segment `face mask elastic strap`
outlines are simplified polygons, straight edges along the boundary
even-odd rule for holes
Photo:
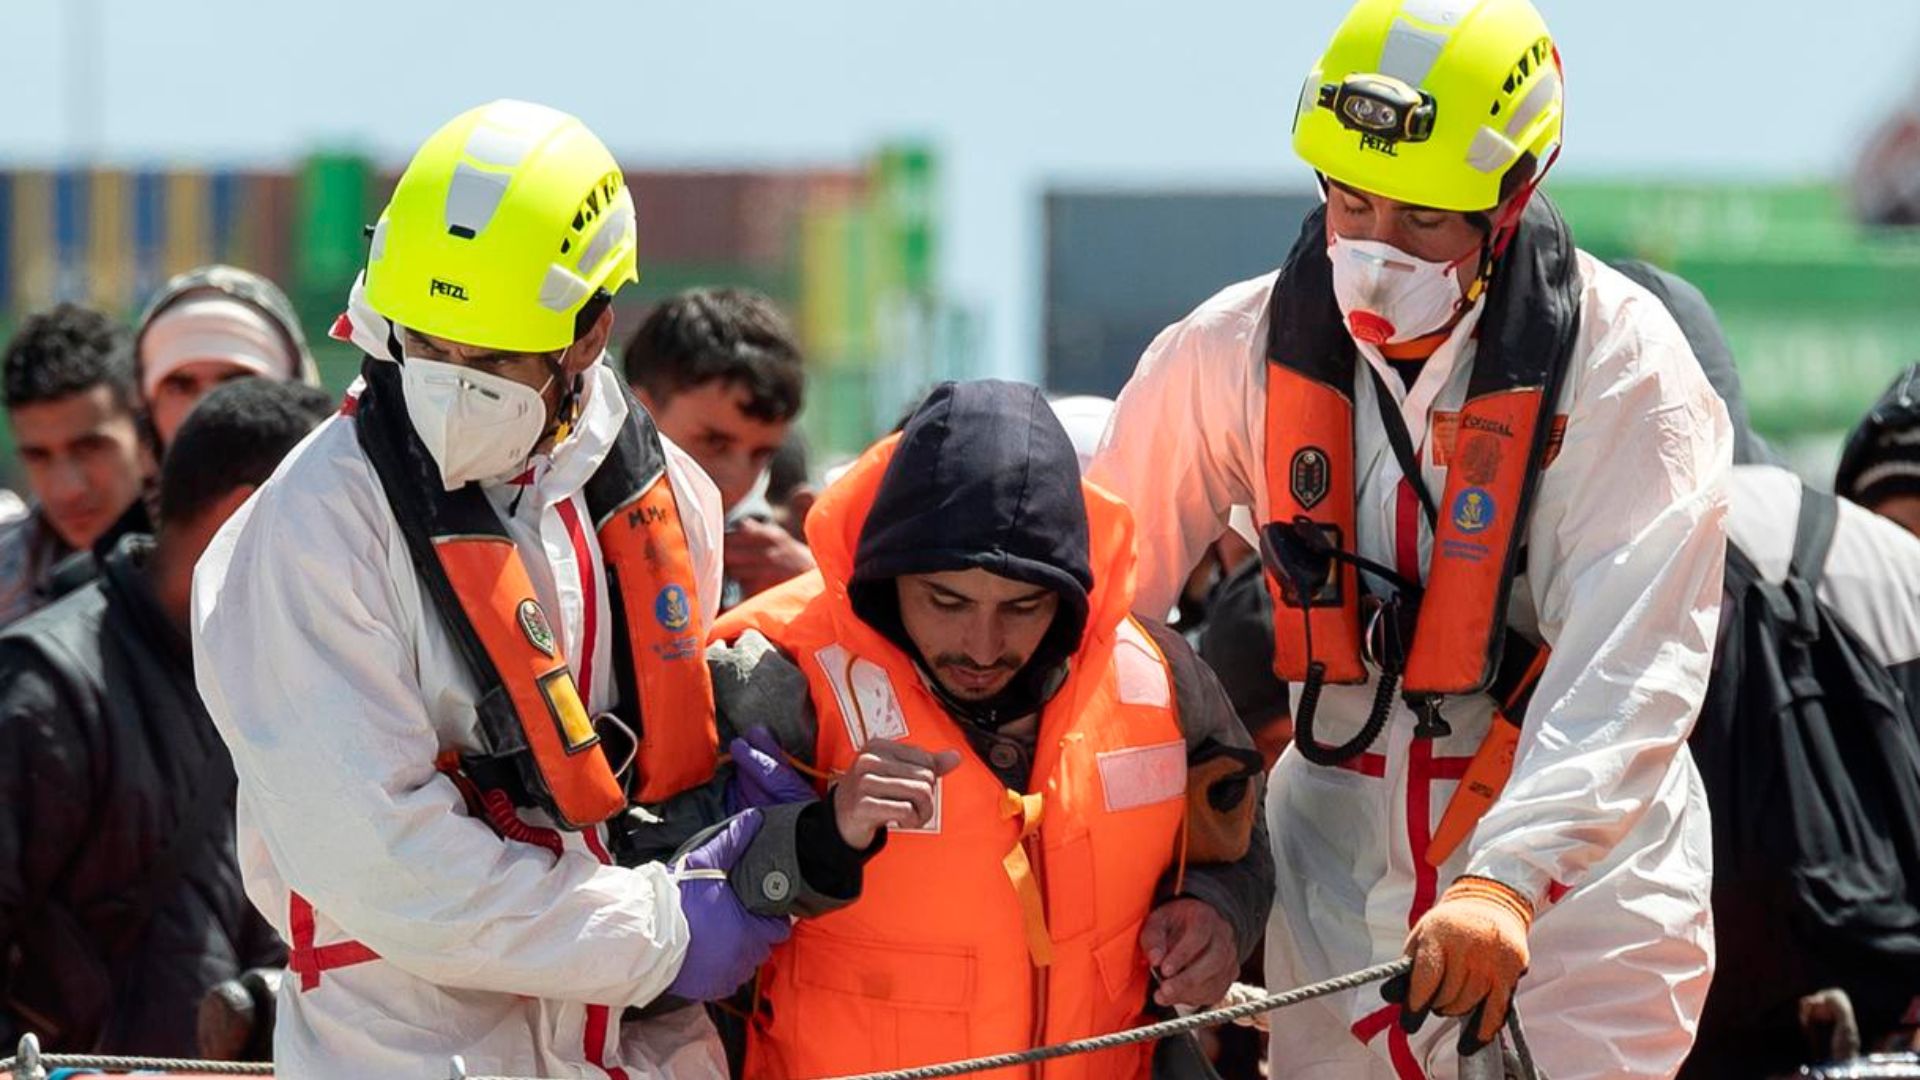
[[[577,418],[574,414],[579,396],[578,387],[581,376],[569,377],[564,368],[564,352],[561,360],[552,361],[549,366],[549,385],[557,381],[561,387],[560,396],[555,409],[555,416],[552,432],[556,444],[568,437]],[[540,393],[546,391],[544,385]]]

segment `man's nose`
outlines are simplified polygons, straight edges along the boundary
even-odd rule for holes
[[[717,485],[727,492],[742,497],[750,490],[756,478],[749,457],[729,455],[721,457],[714,462],[713,477]]]
[[[989,612],[981,612],[969,621],[963,647],[964,651],[972,662],[981,667],[990,666],[1000,660],[1004,652],[1005,636],[999,625],[999,620]]]
[[[46,496],[49,502],[61,505],[84,502],[89,494],[87,479],[83,470],[71,459],[62,459],[53,464],[48,473],[48,489]]]

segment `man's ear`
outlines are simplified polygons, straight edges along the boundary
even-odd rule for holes
[[[576,376],[592,367],[605,351],[611,338],[614,321],[613,308],[609,304],[601,313],[587,333],[573,344],[561,359],[562,370],[569,377]]]

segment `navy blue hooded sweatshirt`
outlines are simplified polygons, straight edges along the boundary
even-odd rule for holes
[[[1085,630],[1092,579],[1088,525],[1076,452],[1040,389],[1029,384],[984,380],[938,385],[909,418],[875,496],[858,543],[848,597],[859,616],[924,664],[901,622],[895,579],[903,575],[978,569],[1052,590],[1061,598],[1057,616],[1032,657],[1004,691],[983,703],[941,697],[952,712],[992,729],[1037,710],[1064,679],[1064,662],[1078,650]]]

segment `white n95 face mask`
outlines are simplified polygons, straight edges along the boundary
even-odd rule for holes
[[[407,357],[402,364],[403,395],[412,425],[439,468],[444,487],[451,492],[469,482],[505,479],[523,468],[545,429],[547,416],[543,393],[514,380],[442,361]]]
[[[1443,328],[1458,311],[1464,294],[1454,272],[1460,262],[1440,263],[1419,259],[1386,242],[1340,238],[1331,232],[1328,250],[1335,296],[1354,340],[1377,346],[1413,340]]]

